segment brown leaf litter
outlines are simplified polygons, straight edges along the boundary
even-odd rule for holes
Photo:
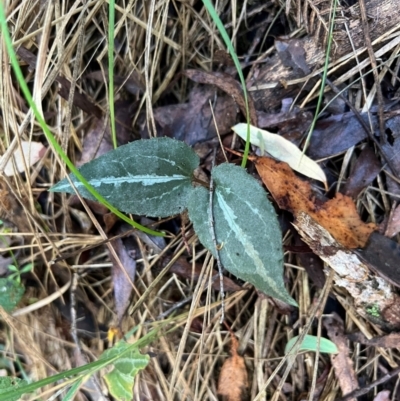
[[[248,377],[247,370],[244,358],[238,354],[239,343],[234,334],[231,332],[231,347],[230,351],[231,355],[224,363],[219,374],[217,394],[222,397],[223,401],[244,401],[248,400]]]

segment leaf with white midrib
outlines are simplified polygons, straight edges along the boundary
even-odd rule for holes
[[[158,217],[164,217],[180,213],[186,208],[189,194],[192,190],[192,179],[193,171],[198,167],[199,159],[192,149],[183,142],[164,137],[136,141],[107,153],[81,167],[80,171],[92,187],[109,202],[121,211],[128,213]],[[74,193],[73,189],[66,178],[51,188],[52,192],[61,192]],[[82,183],[71,173],[70,177],[77,189],[83,197],[94,200],[93,196],[88,192]]]
[[[269,295],[296,306],[295,302],[288,294],[283,281],[283,261],[282,238],[281,232],[275,211],[269,201],[265,192],[256,180],[239,167],[225,163],[211,170],[215,185],[213,201],[214,228],[221,261],[225,269],[241,279],[249,282],[257,288]],[[188,205],[189,216],[193,223],[196,232],[202,244],[216,257],[216,250],[212,240],[208,215],[209,201],[209,193],[204,187],[199,187],[191,194]]]

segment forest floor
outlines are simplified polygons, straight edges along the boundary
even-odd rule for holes
[[[123,336],[130,344],[144,339],[141,354],[150,356],[147,366],[137,373],[133,387],[133,400],[338,400],[355,390],[363,400],[400,400],[398,351],[400,320],[400,303],[396,289],[400,284],[400,90],[400,14],[393,0],[325,1],[306,0],[216,1],[217,12],[236,52],[246,82],[250,124],[291,141],[322,168],[325,184],[292,170],[267,148],[259,147],[275,157],[248,161],[245,170],[266,187],[282,231],[285,288],[299,306],[290,305],[269,296],[224,270],[225,301],[223,309],[216,262],[201,243],[185,213],[163,219],[129,216],[141,224],[167,234],[161,238],[135,230],[98,202],[48,190],[71,172],[30,109],[13,70],[5,43],[1,41],[0,110],[0,170],[0,264],[1,288],[0,376],[22,378],[29,384],[95,361]],[[61,1],[11,0],[6,3],[7,22],[19,66],[40,114],[63,151],[77,168],[113,149],[110,98],[114,105],[116,141],[119,146],[141,139],[165,136],[186,142],[200,157],[199,177],[208,182],[213,164],[228,162],[239,165],[246,143],[231,130],[234,125],[246,122],[246,101],[237,70],[220,33],[202,1],[116,1],[115,9],[113,88],[109,83],[109,1]],[[26,395],[24,399],[112,400],[104,379],[105,368],[84,379],[79,376],[49,384]],[[285,356],[285,347],[291,339],[307,334],[321,338],[293,355]],[[324,352],[333,342],[338,353]],[[250,153],[260,155],[260,149],[251,146]]]

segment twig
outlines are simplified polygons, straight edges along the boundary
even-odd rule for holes
[[[209,192],[209,219],[210,231],[212,239],[216,252],[216,258],[218,269],[219,276],[220,280],[221,308],[221,313],[220,324],[224,323],[225,315],[225,300],[223,278],[223,268],[221,263],[219,251],[219,247],[216,240],[214,219],[213,208],[214,181],[211,174]],[[213,154],[212,168],[215,164],[216,152],[216,147]]]

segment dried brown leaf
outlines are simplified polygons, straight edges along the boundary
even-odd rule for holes
[[[130,298],[133,288],[132,284],[134,280],[136,269],[135,251],[128,251],[121,238],[115,238],[111,243],[121,263],[118,262],[110,252],[110,258],[112,262],[112,280],[114,287],[114,293],[116,310],[118,318],[118,324],[120,325],[124,314],[129,304]]]
[[[210,73],[198,70],[186,70],[184,74],[197,83],[207,84],[216,86],[234,99],[239,106],[244,116],[246,116],[246,105],[241,84],[231,76],[227,74],[219,72],[214,72]],[[258,124],[256,108],[250,95],[248,92],[248,104],[251,124],[257,126]]]
[[[360,343],[360,344],[377,347],[386,348],[398,348],[400,341],[400,333],[391,333],[387,335],[383,336],[376,337],[369,339],[361,332],[356,332],[358,333],[353,333],[347,336],[351,341]]]
[[[383,390],[376,394],[375,398],[374,396],[374,401],[391,401],[390,395],[390,391],[388,390]]]
[[[335,312],[331,316],[324,319],[324,325],[327,331],[328,336],[331,341],[335,343],[338,349],[339,353],[330,355],[331,361],[343,395],[345,395],[357,389],[358,385],[357,377],[354,370],[353,363],[349,357],[350,351],[347,344],[347,339],[344,333],[344,324],[340,317]],[[348,401],[356,401],[356,399],[352,399]]]
[[[310,73],[310,69],[306,62],[306,53],[304,47],[303,41],[296,39],[289,39],[277,38],[275,41],[275,47],[277,50],[280,58],[285,66],[293,69],[302,71],[304,75],[308,75]]]
[[[388,223],[386,230],[385,235],[390,238],[394,236],[400,232],[400,205],[396,207],[396,208],[391,216],[391,218]]]
[[[329,232],[340,244],[350,249],[364,247],[370,235],[375,228],[375,225],[371,223],[367,224],[362,221],[357,212],[354,202],[348,197],[338,193],[333,199],[329,200],[324,203],[316,200],[309,183],[298,178],[286,163],[278,162],[270,158],[265,157],[255,158],[256,168],[264,183],[267,187],[276,201],[280,208],[290,211],[296,216],[300,212],[305,212]]]
[[[322,120],[318,121],[312,135],[310,144],[307,150],[307,154],[314,159],[318,159],[328,157],[345,151],[363,140],[367,138],[367,134],[361,124],[353,113],[350,112],[339,115],[335,115]],[[377,124],[376,117],[372,117],[373,123]],[[362,114],[362,117],[368,122],[366,114]]]
[[[344,194],[355,199],[361,191],[369,185],[371,184],[378,174],[382,166],[380,161],[377,157],[374,152],[371,148],[367,146],[362,151],[356,162],[346,183],[343,189]]]
[[[189,103],[158,107],[154,111],[154,117],[157,124],[157,136],[166,136],[180,140],[192,145],[217,137],[217,131],[214,123],[212,111],[213,111],[219,134],[223,135],[230,132],[230,127],[236,122],[237,106],[231,97],[226,95],[218,96],[215,101],[215,89],[208,87],[199,87],[191,90]],[[141,130],[141,138],[149,138],[148,128],[144,123]],[[213,106],[213,110],[211,110],[210,101]]]
[[[223,398],[223,401],[242,401],[247,400],[248,382],[248,376],[244,358],[238,355],[237,351],[239,346],[238,342],[235,336],[231,333],[231,357],[226,360],[223,365],[219,376],[217,393]]]

